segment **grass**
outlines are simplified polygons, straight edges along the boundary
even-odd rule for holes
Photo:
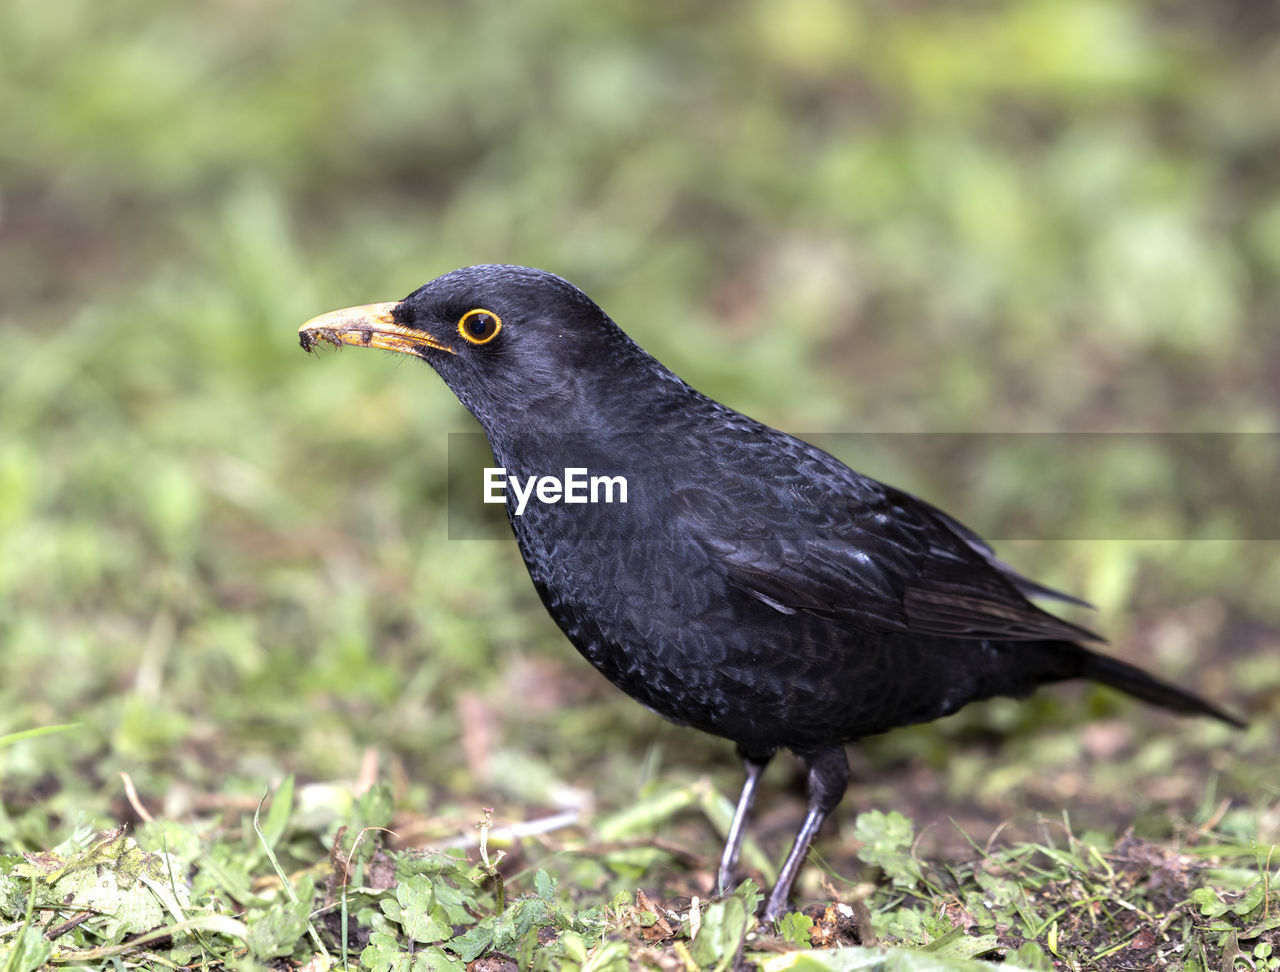
[[[522,842],[494,829],[491,811],[481,814],[472,837],[439,843],[452,851],[392,850],[396,797],[385,785],[373,786],[354,799],[330,786],[299,787],[288,777],[271,796],[266,812],[252,811],[252,826],[147,820],[130,836],[120,829],[97,835],[84,826],[51,851],[7,860],[2,890],[13,920],[6,928],[8,968],[75,967],[117,959],[146,967],[280,967],[281,960],[308,954],[312,968],[358,967],[377,970],[455,968],[486,953],[528,969],[727,968],[743,954],[767,969],[967,969],[977,957],[1001,957],[1007,969],[1229,968],[1235,953],[1271,969],[1280,921],[1272,887],[1278,875],[1270,851],[1205,825],[1164,841],[1075,833],[1068,819],[1041,822],[1041,839],[996,846],[974,844],[967,864],[928,862],[916,854],[912,824],[902,813],[863,812],[854,825],[863,880],[855,884],[831,871],[826,894],[849,903],[812,906],[781,921],[775,937],[754,926],[760,894],[750,881],[718,901],[691,895],[664,900],[620,888],[679,865],[662,841],[622,839],[664,825],[676,811],[702,805],[710,819],[719,796],[704,784],[688,792],[668,790],[646,797],[619,817],[583,828],[589,839],[542,840],[551,828],[525,827]],[[500,868],[505,855],[539,858]]]
[[[1272,21],[1260,6],[1026,1],[987,8],[925,4],[588,5],[561,0],[521,4],[205,5],[18,1],[0,13],[0,646],[0,967],[295,967],[321,955],[357,968],[455,966],[476,947],[549,967],[726,967],[741,947],[771,968],[911,967],[996,959],[1031,969],[1274,965],[1277,646],[1276,440],[1280,227],[1272,164],[1280,134]],[[1101,691],[1048,691],[1023,704],[999,701],[851,748],[856,782],[796,891],[816,922],[791,921],[781,942],[749,931],[752,890],[709,904],[710,875],[738,773],[727,745],[662,724],[603,685],[546,619],[510,541],[451,539],[483,532],[449,490],[450,435],[475,428],[442,385],[411,362],[362,353],[305,357],[295,326],[329,307],[398,297],[444,269],[494,259],[550,267],[582,284],[648,349],[697,387],[773,424],[816,438],[861,469],[921,493],[999,540],[1001,554],[1034,576],[1092,599],[1116,651],[1249,712],[1247,733],[1141,711]],[[780,759],[766,778],[746,872],[768,881],[800,814],[795,768]],[[908,954],[776,950],[857,940],[908,947]],[[494,808],[488,846],[506,904],[478,852],[483,807]]]

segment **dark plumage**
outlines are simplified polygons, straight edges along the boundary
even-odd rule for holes
[[[735,741],[748,774],[718,875],[722,889],[729,884],[760,771],[778,749],[791,749],[808,768],[809,812],[766,907],[767,919],[779,916],[813,836],[845,792],[848,774],[843,744],[896,727],[935,719],[980,698],[1025,695],[1041,684],[1076,678],[1098,681],[1165,708],[1241,723],[1204,700],[1079,644],[1097,637],[1032,605],[1027,595],[1077,600],[1042,587],[1002,563],[979,537],[931,505],[855,472],[826,453],[699,394],[635,344],[583,293],[556,275],[517,266],[478,266],[447,273],[398,302],[334,312],[304,324],[300,340],[308,351],[320,340],[386,348],[419,356],[433,367],[484,427],[498,464],[523,480],[575,467],[628,480],[627,503],[573,505],[530,501],[519,516],[508,490],[508,514],[531,578],[548,611],[579,651],[617,687],[667,719]]]

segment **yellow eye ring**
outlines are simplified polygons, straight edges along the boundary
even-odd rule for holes
[[[499,316],[487,309],[473,309],[464,314],[458,322],[458,331],[462,338],[472,345],[483,345],[493,340],[501,329],[502,322]]]

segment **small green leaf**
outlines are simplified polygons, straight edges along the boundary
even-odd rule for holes
[[[703,912],[700,930],[690,949],[691,956],[701,968],[718,972],[733,967],[743,944],[747,932],[754,923],[753,915],[759,895],[753,883],[746,880],[732,895],[712,904]]]
[[[471,924],[474,920],[471,911],[477,908],[475,896],[480,890],[473,882],[463,878],[464,885],[456,887],[441,877],[431,881],[431,885],[436,906],[442,909],[448,923],[452,925],[460,925]]]
[[[424,875],[416,875],[397,886],[395,896],[397,909],[388,911],[389,902],[382,902],[384,912],[399,923],[408,937],[416,943],[429,944],[446,940],[453,934],[445,909],[436,902],[432,882]]]
[[[491,926],[487,924],[478,924],[450,940],[447,944],[447,948],[456,953],[463,962],[468,963],[472,961],[490,947],[493,941],[493,931]]]
[[[1053,964],[1037,943],[1028,941],[1023,943],[1016,951],[1009,953],[1006,960],[1009,964],[1037,972],[1053,972]]]
[[[547,902],[538,897],[522,897],[513,902],[502,915],[496,917],[493,923],[493,947],[501,951],[516,948],[521,938],[534,926],[554,921],[554,915],[549,912]]]
[[[356,831],[371,827],[387,827],[390,823],[394,808],[394,799],[390,787],[385,784],[377,784],[371,787],[356,800],[353,827]]]
[[[1211,918],[1216,918],[1230,910],[1230,906],[1223,902],[1217,893],[1212,888],[1202,887],[1194,890],[1190,896],[1190,900],[1199,908],[1202,915]]]
[[[394,937],[384,933],[375,933],[370,938],[369,944],[360,955],[361,966],[374,972],[456,972],[461,969],[461,962],[440,948],[432,947],[410,951],[402,949]]]
[[[535,889],[538,896],[548,901],[554,900],[556,887],[556,883],[545,870],[539,869],[535,874],[534,879]]]
[[[972,936],[966,934],[964,928],[956,926],[952,928],[946,933],[930,941],[922,950],[937,956],[969,959],[989,953],[1000,947],[998,937],[994,935]]]
[[[1231,905],[1230,910],[1235,914],[1241,916],[1247,916],[1263,904],[1264,890],[1263,883],[1259,880],[1246,890],[1240,900]]]
[[[43,935],[41,929],[33,925],[27,925],[17,937],[8,944],[0,948],[0,967],[7,972],[34,972],[46,964],[53,952],[53,945]]]
[[[777,932],[787,943],[800,947],[811,947],[811,933],[814,922],[809,916],[799,912],[792,912],[783,916],[777,923]]]
[[[585,941],[581,935],[575,932],[566,932],[560,936],[555,945],[555,951],[570,962],[578,964],[585,964],[587,957],[587,947]]]
[[[449,954],[441,948],[434,946],[414,953],[411,972],[460,972],[462,964],[457,958]]]
[[[369,939],[369,943],[360,954],[360,965],[374,972],[396,972],[403,967],[400,959],[406,954],[401,950],[395,937],[385,932],[374,932]]]
[[[293,807],[294,799],[294,776],[289,774],[281,783],[272,797],[267,815],[261,827],[263,840],[268,846],[275,848],[285,834]]]
[[[310,908],[310,896],[295,903],[282,896],[267,909],[251,911],[246,919],[249,930],[247,943],[254,956],[261,959],[287,957],[292,954],[302,936],[306,933]]]
[[[896,887],[913,888],[924,879],[919,864],[910,853],[914,838],[913,825],[909,819],[895,810],[887,815],[880,811],[868,811],[859,815],[855,824],[854,835],[863,845],[857,852],[858,857],[865,862],[879,867]]]

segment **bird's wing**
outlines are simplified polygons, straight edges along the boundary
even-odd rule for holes
[[[722,504],[711,498],[700,509],[685,503],[682,523],[721,566],[727,583],[783,613],[807,612],[858,627],[972,639],[1015,640],[1100,640],[1097,635],[1037,608],[1025,595],[1047,594],[1074,601],[1022,577],[998,559],[980,538],[935,508],[906,494],[855,474],[858,478],[796,495],[779,484],[752,506],[752,516],[728,523],[717,514]]]
[[[1000,572],[1022,594],[1031,597],[1041,597],[1092,609],[1094,605],[1073,595],[1045,586],[1023,575],[1010,565],[999,559],[991,545],[976,533],[941,510],[922,500],[910,497],[931,514],[935,520],[945,526],[976,552],[989,564]]]

